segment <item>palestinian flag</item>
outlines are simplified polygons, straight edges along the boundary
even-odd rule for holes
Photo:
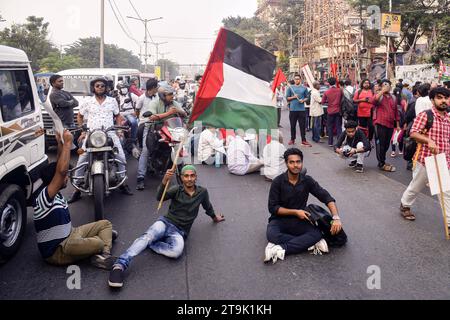
[[[252,44],[233,32],[222,28],[220,31],[203,78],[194,106],[190,122],[202,121],[204,125],[217,128],[232,129],[253,129],[257,130],[264,129],[277,129],[277,111],[270,85],[276,65],[276,57],[267,51]]]

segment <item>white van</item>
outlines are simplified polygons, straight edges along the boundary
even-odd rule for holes
[[[5,261],[16,253],[22,241],[27,223],[27,207],[32,205],[33,192],[37,190],[42,182],[39,178],[40,169],[48,163],[44,147],[44,136],[39,136],[35,133],[43,127],[43,120],[40,101],[32,71],[26,53],[20,50],[0,45],[0,262]]]
[[[115,90],[119,81],[127,82],[129,85],[132,78],[140,79],[141,71],[134,69],[96,68],[89,68],[87,69],[73,69],[61,71],[56,73],[64,78],[64,91],[70,92],[78,101],[80,106],[92,95],[90,87],[90,82],[94,79],[100,77],[109,77],[113,83],[113,90]],[[56,145],[55,134],[53,130],[53,123],[51,117],[43,109],[44,123],[46,131],[46,148]],[[75,108],[75,124],[76,120],[78,108]]]

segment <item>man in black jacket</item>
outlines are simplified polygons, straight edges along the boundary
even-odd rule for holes
[[[356,122],[351,120],[347,122],[345,126],[345,130],[338,139],[334,147],[336,153],[342,157],[350,160],[349,166],[355,169],[357,173],[364,173],[364,158],[368,156],[371,149],[370,144],[366,136],[362,131],[357,128],[358,126]]]
[[[71,128],[75,127],[74,114],[74,108],[78,107],[79,103],[73,96],[72,94],[68,92],[63,90],[64,86],[64,81],[62,76],[58,75],[53,75],[50,79],[50,83],[53,88],[52,92],[50,96],[50,101],[55,112],[61,120],[65,128]]]
[[[271,214],[267,231],[267,238],[269,242],[265,250],[265,254],[264,263],[271,262],[276,263],[278,259],[284,260],[286,256],[314,250],[314,253],[328,253],[328,246],[322,235],[321,231],[309,221],[309,213],[305,211],[310,193],[327,206],[333,216],[333,220],[331,234],[335,235],[341,232],[342,227],[335,201],[328,192],[319,185],[313,178],[302,173],[303,165],[303,154],[299,149],[293,148],[285,152],[284,156],[288,171],[274,179],[270,190],[268,207]]]

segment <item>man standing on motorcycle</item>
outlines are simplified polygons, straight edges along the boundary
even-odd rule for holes
[[[131,129],[131,135],[130,139],[132,143],[133,155],[139,159],[139,154],[135,156],[137,148],[138,121],[135,111],[135,108],[138,101],[139,97],[133,93],[129,91],[129,86],[125,83],[121,82],[117,86],[118,93],[117,98],[118,105],[119,103],[120,114],[128,123]]]
[[[90,130],[103,129],[108,129],[114,126],[114,116],[118,124],[122,123],[123,119],[120,115],[119,107],[115,99],[106,95],[106,86],[108,85],[108,81],[103,78],[98,78],[91,81],[91,91],[95,94],[81,106],[78,116],[78,125],[82,127],[86,118],[87,122],[87,126]],[[123,163],[118,165],[118,171],[126,171],[126,159],[120,140],[115,131],[108,132],[109,137],[113,140],[114,146],[118,151],[117,159]],[[80,155],[76,167],[80,166],[83,163],[87,162],[88,154],[89,153],[85,152]],[[81,192],[77,190],[72,195],[68,202],[71,203],[78,201],[81,197]],[[126,184],[121,187],[121,191],[127,195],[134,195]],[[84,176],[85,170],[85,166],[77,170],[76,175],[78,177]],[[86,133],[83,133],[80,138],[79,142],[86,138]]]
[[[158,88],[158,97],[153,99],[146,105],[141,106],[139,102],[137,109],[139,110],[140,118],[140,125],[144,123],[145,127],[143,133],[142,152],[139,161],[137,180],[137,190],[141,191],[145,189],[145,178],[147,170],[148,158],[152,151],[147,148],[146,142],[148,134],[157,134],[157,132],[150,132],[150,122],[156,122],[162,124],[164,120],[178,114],[181,118],[186,116],[185,112],[179,104],[174,99],[174,91],[169,85]],[[148,112],[152,112],[152,115],[149,119],[142,116]]]

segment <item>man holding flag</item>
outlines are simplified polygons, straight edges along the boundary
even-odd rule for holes
[[[284,99],[285,99],[283,87],[281,86],[282,84],[287,82],[287,79],[281,69],[279,69],[275,77],[274,81],[272,85],[272,92],[274,93],[274,97],[276,94],[278,113],[278,127],[281,128],[280,121],[281,123],[281,112],[283,105]]]

